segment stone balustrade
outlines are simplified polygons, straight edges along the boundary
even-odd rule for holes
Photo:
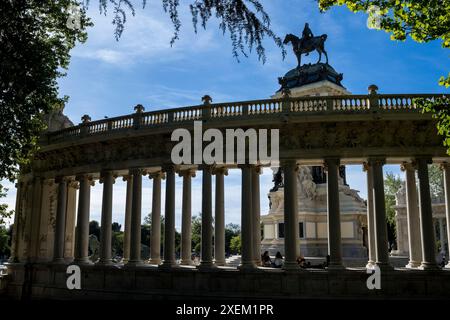
[[[49,133],[47,143],[53,143],[68,139],[98,134],[107,134],[114,131],[138,128],[144,128],[161,126],[168,124],[187,122],[195,120],[221,120],[232,119],[236,117],[271,117],[288,113],[295,115],[311,115],[318,114],[323,115],[339,113],[369,113],[374,111],[381,112],[418,112],[417,108],[414,102],[415,98],[424,98],[431,99],[443,96],[436,94],[412,94],[408,95],[400,94],[371,95],[331,96],[286,98],[211,104],[207,104],[196,106],[163,110],[159,111],[143,112],[117,117],[88,122],[56,132]]]

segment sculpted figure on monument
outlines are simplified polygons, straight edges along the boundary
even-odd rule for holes
[[[326,64],[328,64],[328,56],[326,50],[325,52],[324,44],[327,38],[327,34],[323,34],[320,36],[314,36],[310,28],[308,23],[306,23],[303,31],[301,40],[295,35],[291,34],[287,34],[285,38],[283,43],[286,44],[291,43],[293,47],[294,54],[296,55],[298,62],[297,68],[301,68],[301,55],[304,54],[309,55],[309,53],[315,50],[319,53],[319,60],[316,62],[319,63],[322,57],[322,52],[326,58]]]
[[[51,132],[61,130],[70,127],[74,125],[72,121],[63,113],[64,107],[64,105],[61,105],[54,110],[44,116],[44,120],[47,125],[47,131]]]

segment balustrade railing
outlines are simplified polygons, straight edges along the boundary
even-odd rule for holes
[[[133,114],[90,122],[86,122],[79,125],[54,132],[48,133],[48,142],[51,143],[75,137],[81,137],[122,130],[165,125],[167,124],[198,120],[218,120],[227,118],[240,117],[250,118],[255,117],[270,117],[281,113],[298,114],[326,114],[355,112],[362,113],[369,111],[391,112],[400,111],[416,111],[417,107],[414,101],[417,98],[424,98],[433,99],[443,95],[433,94],[422,95],[414,94],[410,95],[400,94],[396,95],[392,94],[385,95],[371,94],[369,95],[325,96],[312,97],[284,98],[200,105],[188,107],[147,112],[138,112]]]

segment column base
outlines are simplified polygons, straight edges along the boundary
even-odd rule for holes
[[[63,258],[56,258],[58,259],[54,259],[52,262],[52,264],[62,265],[66,265],[68,264],[66,260]]]
[[[180,261],[180,265],[190,266],[194,265],[194,262],[192,260],[188,259],[189,260],[182,260]]]
[[[215,260],[214,263],[216,266],[225,266],[226,264],[224,260]]]
[[[370,260],[369,259],[368,263],[367,263],[365,268],[368,269],[373,269],[376,264],[374,261]]]
[[[443,268],[446,269],[450,269],[450,262]]]
[[[141,260],[130,260],[123,266],[126,268],[130,268],[143,267],[148,266]]]
[[[149,259],[148,262],[150,264],[156,265],[160,265],[161,263],[161,259],[157,258],[159,259]]]
[[[253,271],[258,269],[254,263],[252,262],[247,262],[240,264],[237,268],[239,269],[237,270],[248,271],[254,270]]]
[[[326,269],[332,271],[336,271],[345,270],[346,268],[340,263],[336,263],[334,264],[330,263],[327,267]]]
[[[381,271],[393,271],[394,269],[394,267],[388,263],[382,262],[384,263],[378,262],[376,262],[374,266],[377,266],[380,270]]]
[[[90,260],[87,258],[83,258],[79,259],[75,259],[72,264],[81,265],[93,265],[94,263]]]
[[[421,263],[417,261],[409,261],[409,262],[405,267],[409,269],[415,269],[420,267]]]
[[[94,264],[97,266],[111,266],[115,264],[113,263],[112,259],[107,259],[109,260],[100,260],[96,263]]]
[[[420,270],[433,271],[441,269],[437,266],[437,264],[436,263],[422,262],[420,266],[417,268]]]
[[[285,262],[283,266],[282,267],[283,270],[288,271],[298,271],[303,270],[299,265],[297,262]]]
[[[160,263],[158,266],[159,269],[164,270],[168,270],[173,269],[179,267],[179,266],[176,262],[168,261],[163,261],[161,265]]]
[[[196,268],[201,271],[207,271],[216,270],[217,268],[218,267],[211,262],[206,262],[204,263],[200,263]]]

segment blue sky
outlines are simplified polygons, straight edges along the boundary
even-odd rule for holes
[[[282,61],[281,50],[270,41],[266,41],[267,61],[264,65],[258,60],[256,54],[250,54],[249,58],[241,57],[239,64],[231,53],[231,41],[218,30],[216,21],[211,20],[206,30],[200,29],[196,36],[193,31],[190,14],[186,7],[179,10],[183,25],[179,39],[172,48],[169,43],[172,36],[173,28],[167,15],[163,13],[159,1],[148,1],[146,10],[137,9],[135,18],[130,14],[122,37],[118,43],[114,40],[112,17],[99,15],[96,1],[92,1],[89,13],[96,25],[88,30],[89,38],[85,44],[79,45],[72,51],[72,57],[67,76],[59,81],[61,95],[71,96],[64,112],[75,122],[79,124],[82,114],[89,114],[93,120],[132,113],[135,104],[142,103],[147,111],[199,104],[203,95],[208,94],[217,102],[269,98],[278,88],[277,77],[281,76],[297,64],[289,46],[287,58]],[[366,26],[367,15],[350,13],[346,8],[335,8],[324,14],[319,13],[316,2],[312,0],[272,0],[262,1],[271,17],[273,30],[282,37],[287,33],[300,34],[305,22],[309,22],[314,34],[328,34],[326,45],[331,65],[344,75],[343,85],[354,94],[366,93],[369,85],[373,83],[379,87],[381,93],[429,93],[444,92],[445,88],[437,86],[438,78],[450,71],[449,51],[442,49],[439,42],[418,44],[410,40],[403,42],[390,41],[388,34],[382,31],[369,30]],[[226,180],[226,222],[240,223],[240,173],[232,170]],[[113,220],[123,223],[125,185],[119,178],[114,187],[115,194]],[[366,197],[365,177],[360,166],[349,166],[348,179],[353,189],[361,190],[361,197]],[[268,212],[267,192],[271,186],[271,170],[266,168],[261,178],[261,203],[262,215]],[[101,204],[101,184],[93,188],[91,219],[100,220]],[[199,212],[201,207],[201,174],[193,183],[193,213]],[[144,182],[143,215],[151,211],[151,181],[146,178]],[[177,228],[181,225],[181,178],[177,178]],[[6,202],[14,208],[15,192],[11,184],[5,183],[10,189]],[[386,166],[385,171],[400,173],[398,166]],[[314,52],[304,62],[316,61],[317,56]]]

